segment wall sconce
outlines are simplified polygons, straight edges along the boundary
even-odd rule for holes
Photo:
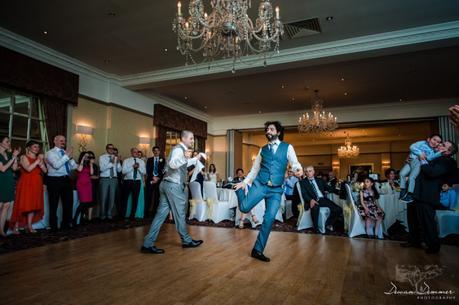
[[[92,136],[94,132],[94,128],[90,127],[91,126],[76,125],[75,132],[75,134],[79,135],[80,137],[79,147],[79,151],[82,152],[87,150],[86,148],[87,144],[88,136]]]
[[[390,161],[382,161],[382,167],[386,168],[387,166],[387,168],[390,167],[391,163]]]
[[[142,152],[145,157],[147,156],[147,148],[150,144],[150,139],[151,138],[147,137],[140,136],[139,139],[139,145],[141,148]]]

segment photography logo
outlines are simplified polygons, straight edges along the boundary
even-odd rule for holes
[[[396,265],[395,280],[400,286],[396,285],[394,282],[390,282],[390,286],[388,290],[383,293],[387,295],[408,296],[414,296],[421,300],[455,300],[455,291],[448,289],[444,290],[432,287],[429,284],[429,280],[432,280],[442,275],[444,268],[437,265],[426,265],[422,266],[416,265]]]

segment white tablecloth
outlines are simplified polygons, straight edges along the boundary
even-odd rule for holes
[[[383,222],[383,229],[385,234],[387,234],[387,230],[397,219],[403,222],[403,223],[407,228],[407,203],[399,200],[399,192],[394,194],[380,195],[379,201],[378,201],[381,207],[385,213],[385,218]]]
[[[238,202],[237,198],[236,193],[233,189],[217,188],[217,192],[218,198],[220,201],[227,201],[229,202],[229,206],[230,208],[234,208],[238,206]]]

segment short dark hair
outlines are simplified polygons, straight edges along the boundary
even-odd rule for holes
[[[9,138],[9,136],[5,135],[0,135],[0,142],[3,142],[5,138]]]
[[[386,170],[385,173],[385,174],[386,179],[393,170],[394,174],[396,174],[396,173],[395,169],[391,168],[390,168]]]
[[[430,134],[429,137],[429,138],[438,137],[442,140],[443,140],[442,136],[441,135],[437,133],[432,133],[434,134]]]
[[[112,145],[113,149],[115,149],[114,145],[110,143],[106,145],[105,149],[107,150],[110,145],[111,147]]]
[[[151,149],[153,150],[157,149],[160,150],[159,146],[155,146]]]
[[[238,168],[237,170],[236,168],[236,174],[240,171],[242,171],[244,174],[244,170],[242,168]]]
[[[268,121],[264,123],[265,132],[269,125],[274,125],[276,129],[279,134],[278,138],[282,141],[284,137],[284,128],[279,121]]]
[[[42,144],[37,141],[33,140],[29,140],[26,144],[26,146],[25,144],[26,148],[28,148],[32,146],[37,144],[41,146],[41,145]]]

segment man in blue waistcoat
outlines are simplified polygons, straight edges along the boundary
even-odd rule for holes
[[[242,213],[248,213],[263,199],[265,200],[266,208],[262,226],[251,254],[252,257],[269,263],[270,259],[263,254],[275,217],[280,207],[281,199],[283,192],[283,185],[287,168],[289,164],[297,177],[303,176],[303,171],[292,146],[282,141],[284,132],[282,125],[277,121],[265,123],[265,134],[269,143],[262,147],[254,162],[251,170],[243,182],[238,183],[233,187],[236,191],[239,203],[239,208]],[[244,193],[246,186],[251,183],[253,184],[247,194]]]

